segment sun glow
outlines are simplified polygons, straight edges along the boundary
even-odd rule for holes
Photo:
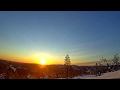
[[[45,59],[41,59],[40,62],[41,65],[45,65],[46,64],[46,60]]]
[[[36,63],[42,65],[49,65],[54,63],[54,62],[57,58],[54,56],[48,53],[35,53],[33,54],[32,54],[31,58],[33,59],[34,63]]]

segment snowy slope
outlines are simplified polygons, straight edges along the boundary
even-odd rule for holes
[[[120,70],[118,70],[113,72],[108,72],[103,74],[100,76],[95,76],[91,75],[90,77],[90,75],[82,76],[78,76],[71,79],[120,79]]]

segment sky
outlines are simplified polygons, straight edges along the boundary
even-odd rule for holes
[[[120,11],[0,11],[0,58],[19,62],[38,63],[41,59],[45,59],[46,60],[46,64],[64,64],[65,56],[68,54],[70,58],[71,64],[77,64],[89,62],[99,61],[102,57],[108,59],[106,60],[112,59],[114,55],[118,53],[119,56],[120,52]]]

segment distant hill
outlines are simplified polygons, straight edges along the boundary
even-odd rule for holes
[[[52,65],[42,65],[38,64],[26,63],[17,62],[6,60],[0,59],[0,79],[39,79],[43,78],[41,79],[48,78],[65,78],[66,76],[66,69],[65,65],[57,65],[59,64],[55,65],[56,64]],[[78,76],[76,75],[80,74],[80,70],[85,68],[87,67],[83,66],[71,65],[72,69],[71,74],[72,78],[74,76]]]
[[[95,64],[101,62],[99,61],[93,61],[91,62],[79,63],[75,63],[76,65],[81,66],[94,66]],[[102,62],[103,65],[106,65],[106,63],[112,64],[114,62],[111,60],[107,60],[107,62]]]
[[[66,69],[65,65],[59,64],[47,65],[43,65],[31,63],[25,63],[17,62],[6,60],[0,59],[0,79],[7,79],[5,78],[12,79],[35,79],[33,78],[38,79],[43,78],[41,79],[48,78],[65,78],[66,76]],[[87,72],[85,72],[87,68],[91,68],[93,66],[88,66],[87,64],[85,65],[84,63],[84,66],[76,65],[74,64],[73,66],[72,64],[69,70],[70,75],[72,75],[69,77],[77,76],[85,73]]]
[[[6,60],[0,59],[0,65],[11,65],[15,67],[19,67],[30,68],[35,68],[39,66],[39,67],[43,65],[31,63],[27,63],[17,62]],[[83,68],[89,67],[91,66],[83,65],[85,66],[80,65],[82,66],[78,65],[74,65],[76,64],[72,65],[71,66],[75,69],[77,69],[80,68],[78,69]],[[63,68],[65,66],[61,64],[52,64],[50,65],[45,65],[47,68],[47,66],[50,67],[48,66],[57,67],[55,66]]]

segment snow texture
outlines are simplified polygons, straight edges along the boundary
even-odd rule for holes
[[[1,75],[0,73],[0,79],[5,79],[5,77],[6,73],[2,73]]]
[[[14,68],[11,64],[10,67],[15,73],[16,69],[17,68]]]
[[[71,78],[72,79],[120,79],[120,70],[119,70],[112,72],[108,72],[101,75],[102,76],[89,75],[79,76]]]

